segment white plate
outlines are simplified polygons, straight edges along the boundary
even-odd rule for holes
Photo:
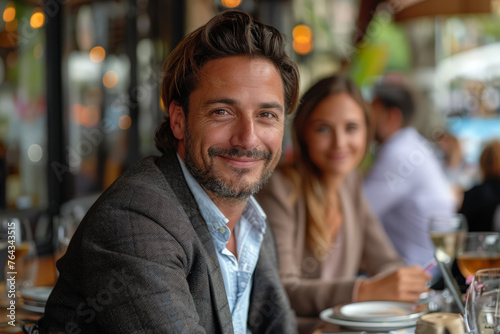
[[[380,301],[370,301],[368,302],[360,302],[341,305],[334,307],[333,310],[337,316],[337,318],[341,318],[345,320],[364,321],[402,321],[417,318],[429,311],[427,305],[402,302]]]
[[[20,291],[21,294],[24,298],[33,300],[38,301],[45,302],[48,300],[49,296],[53,289],[53,286],[39,286],[41,287],[25,288],[21,288]]]
[[[402,328],[415,326],[419,318],[405,320],[405,321],[370,322],[368,321],[352,321],[341,319],[339,319],[334,316],[334,312],[332,308],[330,308],[325,310],[320,313],[320,317],[323,321],[339,325],[350,329],[362,331],[387,331]]]

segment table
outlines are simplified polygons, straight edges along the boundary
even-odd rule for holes
[[[38,264],[35,286],[53,286],[57,279],[55,260],[53,256],[45,256],[37,259]],[[0,327],[0,334],[7,333],[23,333],[19,326],[22,322],[18,320],[30,320],[37,321],[41,316],[41,314],[27,311],[21,308],[22,300],[18,299],[15,310],[16,320],[16,326]],[[4,323],[10,319],[6,316],[9,314],[5,306],[0,309],[0,324]],[[22,268],[18,269],[22,271]]]

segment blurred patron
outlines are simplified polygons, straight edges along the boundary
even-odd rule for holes
[[[91,208],[77,229],[65,254],[57,264],[60,276],[47,304],[44,317],[39,321],[40,333],[295,333],[296,321],[278,273],[277,254],[271,229],[267,227],[264,213],[252,196],[270,176],[280,157],[286,112],[295,108],[298,94],[298,72],[296,66],[286,54],[284,39],[276,29],[253,20],[248,14],[237,11],[224,11],[185,38],[168,58],[162,88],[163,103],[168,109],[169,116],[157,129],[155,143],[163,155],[147,157],[131,167],[110,186]]]
[[[364,186],[367,198],[373,210],[381,221],[390,239],[407,265],[419,264],[426,267],[433,258],[435,249],[429,235],[429,226],[431,217],[443,217],[450,216],[456,211],[457,205],[451,186],[444,173],[430,143],[411,125],[416,109],[413,93],[406,83],[399,77],[390,76],[385,78],[375,85],[372,104],[372,115],[375,140],[380,144],[373,166],[366,176]]]
[[[467,163],[465,159],[460,141],[456,136],[448,132],[442,132],[436,138],[437,154],[445,174],[453,189],[456,198],[457,206],[457,210],[459,210],[463,200],[464,193],[464,189],[469,189],[473,181],[476,168]]]
[[[356,169],[365,154],[368,137],[368,114],[367,107],[358,89],[352,81],[342,76],[332,76],[319,81],[305,93],[293,121],[293,162],[280,166],[266,186],[257,195],[257,199],[266,213],[277,239],[280,261],[280,274],[298,318],[300,333],[310,333],[319,323],[319,314],[322,310],[340,304],[355,301],[382,300],[416,301],[430,276],[417,266],[405,267],[377,219],[371,211],[362,192],[362,179]],[[357,276],[361,271],[369,277]]]
[[[473,187],[469,190],[465,192],[461,212],[466,216],[469,226],[469,231],[500,231],[500,223],[495,226],[494,222],[499,220],[500,212],[500,141],[494,140],[486,145],[483,150],[480,157],[480,168],[483,179],[482,183]],[[497,215],[495,218],[495,212]]]

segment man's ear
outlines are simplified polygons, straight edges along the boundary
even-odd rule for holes
[[[179,140],[179,141],[184,139],[184,137],[186,126],[186,120],[184,112],[182,107],[176,101],[172,101],[169,106],[169,110],[170,126],[172,131],[175,138]]]

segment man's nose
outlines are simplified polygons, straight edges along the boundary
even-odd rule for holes
[[[251,149],[257,146],[258,141],[258,137],[256,131],[256,125],[254,120],[248,117],[238,119],[235,126],[234,126],[232,135],[229,143],[233,146],[239,146],[247,149]]]

